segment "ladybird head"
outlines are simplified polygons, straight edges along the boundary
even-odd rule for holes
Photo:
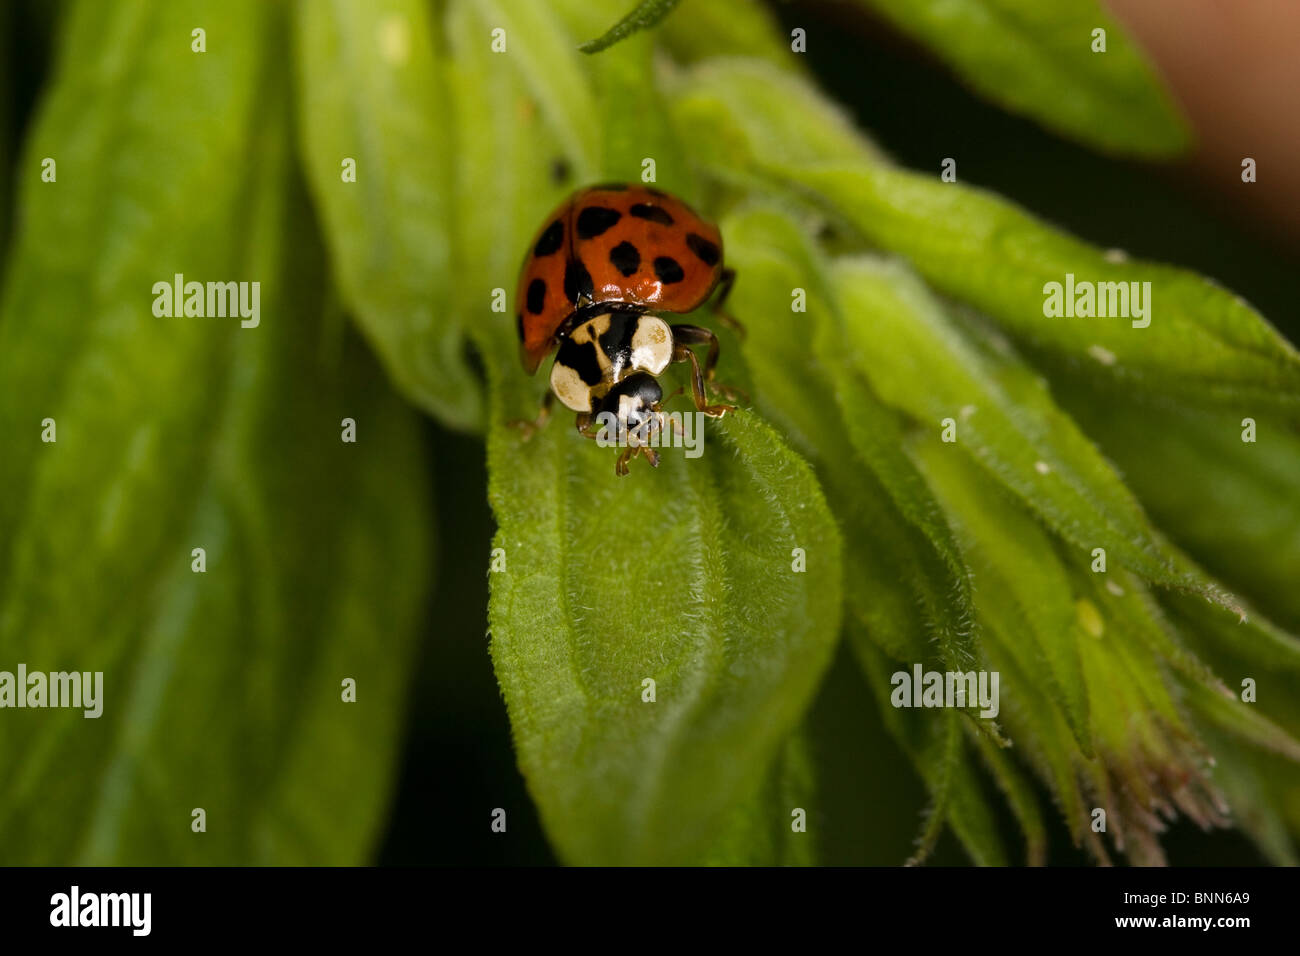
[[[663,397],[662,389],[653,375],[645,372],[639,372],[628,376],[617,384],[606,394],[597,411],[597,420],[612,424],[609,416],[613,417],[619,437],[630,447],[648,446],[652,437],[662,431],[664,424],[664,417],[660,407]]]

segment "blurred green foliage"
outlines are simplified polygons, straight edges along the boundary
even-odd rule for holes
[[[1141,52],[1098,0],[887,0],[857,0],[942,57],[978,92],[1008,109],[1028,115],[1047,127],[1109,153],[1153,157],[1172,157],[1184,151],[1191,140],[1187,127]]]
[[[386,815],[411,657],[431,559],[428,471],[414,413],[397,400],[327,294],[324,255],[290,147],[284,18],[269,5],[252,2],[197,12],[183,4],[86,4],[68,12],[54,78],[24,150],[20,214],[0,312],[0,489],[0,639],[5,669],[104,671],[103,716],[85,720],[80,710],[5,710],[0,725],[0,843],[5,863],[360,863],[368,859]],[[177,273],[196,279],[261,281],[261,324],[246,330],[236,318],[155,317],[151,287]],[[201,21],[208,31],[208,53],[190,52],[190,29]],[[339,441],[345,416],[358,421],[358,445]],[[344,677],[358,682],[358,704],[340,702]],[[41,159],[57,158],[57,180],[41,182]],[[206,811],[207,833],[191,832],[193,808]],[[57,442],[41,442],[44,419],[54,419]],[[206,572],[191,571],[194,548],[204,548]]]
[[[569,863],[845,863],[819,836],[828,815],[855,811],[815,779],[827,758],[911,764],[916,778],[881,779],[872,827],[881,846],[926,811],[909,857],[921,862],[951,833],[975,863],[1050,862],[1057,821],[1093,858],[1159,862],[1165,820],[1241,826],[1272,861],[1293,862],[1300,823],[1297,604],[1300,357],[1250,306],[1199,275],[1108,254],[1045,225],[995,195],[898,168],[815,85],[764,7],[741,0],[694,2],[593,56],[578,47],[627,15],[626,0],[407,0],[208,4],[138,2],[69,4],[38,115],[14,164],[19,199],[0,303],[0,668],[105,670],[108,701],[97,722],[70,711],[8,711],[0,724],[0,838],[6,862],[350,863],[371,859],[385,814],[434,553],[431,473],[412,409],[483,439],[501,569],[490,575],[491,653],[521,769],[554,852]],[[749,335],[723,333],[722,379],[748,389],[753,404],[708,428],[705,456],[614,479],[611,457],[555,423],[526,445],[505,421],[531,415],[544,385],[518,370],[511,298],[526,241],[565,192],[592,179],[640,179],[651,158],[657,182],[718,219],[739,278],[731,304]],[[1081,0],[1033,17],[1024,3],[875,4],[1006,104],[1115,152],[1169,154],[1186,138],[1144,63],[1111,23],[1105,61],[1085,51],[1096,7]],[[1000,671],[1004,697],[1000,717],[890,706],[890,673],[911,668]],[[1042,286],[1066,275],[1153,283],[1153,323],[1043,317]],[[262,282],[262,322],[153,315],[149,289],[174,276]],[[871,729],[860,752],[836,751],[836,713]],[[207,809],[208,833],[190,833],[191,808]],[[1239,441],[1245,415],[1259,422],[1259,443]],[[1094,807],[1108,810],[1109,837],[1091,829]],[[357,679],[358,703],[340,702],[342,678]],[[57,157],[58,182],[40,180],[43,157]],[[58,421],[58,443],[40,442],[42,419]],[[1244,677],[1258,682],[1258,704],[1237,696]],[[339,441],[343,418],[357,421],[357,444]],[[456,581],[466,548],[444,547]],[[203,546],[208,571],[191,572],[191,548]],[[791,829],[794,810],[808,810],[808,833]]]

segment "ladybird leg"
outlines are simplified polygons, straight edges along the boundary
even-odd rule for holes
[[[548,389],[543,399],[536,419],[532,421],[517,419],[507,422],[508,427],[517,428],[521,433],[521,441],[528,441],[544,426],[549,419],[554,399],[554,393]]]
[[[719,354],[719,343],[715,334],[710,330],[687,324],[671,325],[674,338],[673,362],[690,361],[694,370],[693,379],[693,391],[697,408],[705,410],[701,397],[704,393],[704,383],[708,383],[713,390],[733,401],[742,398],[747,401],[749,397],[740,389],[715,383],[714,377]],[[710,347],[702,373],[695,355],[691,350],[690,346],[707,343]],[[731,406],[718,406],[726,410]]]
[[[743,341],[746,335],[746,331],[743,325],[723,308],[733,286],[736,276],[734,269],[724,268],[720,275],[717,294],[712,306],[712,311],[721,324],[729,328]]]
[[[684,392],[684,386],[679,386],[671,392],[665,395],[661,401],[656,407],[657,411],[667,402]],[[667,420],[673,432],[678,435],[682,434],[682,427],[679,419],[675,418],[668,418]]]
[[[627,446],[622,452],[616,461],[616,476],[627,476],[630,472],[629,463],[640,455],[644,456],[652,467],[658,468],[660,461],[660,457],[656,451],[647,446]]]
[[[586,412],[576,414],[575,425],[577,432],[584,437],[594,440],[598,438],[600,430],[595,420],[591,414]]]
[[[674,333],[673,362],[689,362],[692,368],[691,379],[692,395],[698,410],[712,417],[721,417],[728,411],[734,411],[736,407],[728,405],[708,405],[705,387],[706,375],[702,370],[699,361],[689,345],[709,341],[711,345],[707,368],[716,362],[717,340],[711,331],[688,325],[676,325],[672,327]]]
[[[681,347],[685,348],[688,355],[690,346],[709,344],[709,350],[704,367],[704,377],[706,381],[712,381],[720,351],[720,345],[716,336],[711,330],[688,324],[675,324],[670,327],[673,334],[674,349],[673,362],[686,361],[685,355],[677,354]]]

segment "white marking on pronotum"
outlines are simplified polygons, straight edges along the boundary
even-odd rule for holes
[[[663,372],[672,358],[673,345],[671,329],[666,322],[655,316],[642,316],[637,323],[636,329],[631,341],[631,366],[636,369],[642,369],[656,376]]]
[[[590,390],[576,370],[557,361],[553,366],[550,381],[551,388],[564,405],[572,410],[582,412],[589,411],[591,402]]]

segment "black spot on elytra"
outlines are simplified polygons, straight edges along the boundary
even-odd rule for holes
[[[581,211],[577,218],[577,236],[582,239],[590,239],[601,235],[618,222],[622,217],[621,213],[613,209],[601,206],[588,206]]]
[[[591,302],[594,298],[594,285],[590,274],[583,264],[578,259],[572,259],[567,263],[564,281],[564,293],[571,303],[578,305],[584,301]]]
[[[539,238],[534,249],[534,256],[543,257],[551,255],[558,251],[562,245],[564,234],[563,222],[557,219],[549,225]]]
[[[632,205],[630,212],[632,216],[664,225],[672,225],[674,221],[671,215],[665,210],[660,207],[641,203]]]
[[[667,285],[678,283],[683,280],[685,274],[679,263],[674,258],[664,256],[655,258],[653,265],[655,273],[660,282]]]
[[[603,375],[599,362],[596,344],[590,341],[579,344],[570,339],[566,339],[561,344],[556,360],[558,364],[573,369],[586,385],[593,386],[601,382]]]
[[[694,233],[689,233],[686,239],[686,244],[695,255],[708,266],[714,266],[720,261],[721,253],[718,246],[705,238]]]
[[[524,340],[524,330],[523,317],[522,313],[517,314],[516,325],[517,336],[521,342]]]
[[[612,265],[625,277],[629,277],[639,270],[641,260],[640,254],[636,247],[629,242],[625,241],[612,248],[609,254],[609,259]]]
[[[526,303],[528,311],[533,314],[541,314],[544,307],[546,292],[546,281],[536,277],[528,286],[526,298]]]

